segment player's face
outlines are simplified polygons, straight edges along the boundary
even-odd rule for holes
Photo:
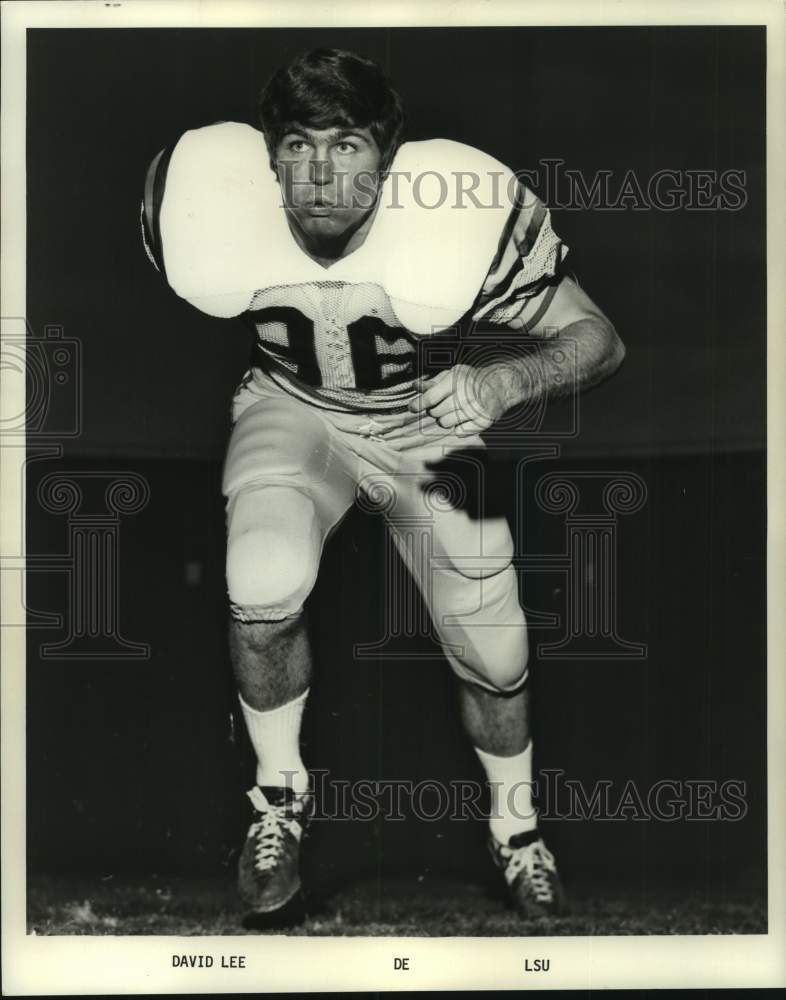
[[[294,125],[283,137],[276,150],[276,168],[284,196],[285,205],[291,219],[309,243],[317,244],[336,241],[348,236],[360,225],[374,207],[379,189],[380,152],[372,135],[367,129],[334,128],[317,130]]]

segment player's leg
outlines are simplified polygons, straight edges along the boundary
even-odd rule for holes
[[[227,583],[231,609],[230,652],[244,717],[257,758],[257,783],[248,794],[256,811],[240,858],[240,892],[248,907],[259,913],[280,910],[299,889],[299,844],[307,816],[307,773],[300,755],[300,726],[312,670],[303,606],[315,582],[324,541],[350,505],[353,491],[335,458],[330,430],[319,417],[294,400],[267,399],[244,410],[233,429],[225,463],[224,490],[227,497]]]
[[[512,692],[491,691],[467,680],[459,679],[460,708],[463,727],[475,747],[487,755],[509,758],[524,752],[531,743],[529,712],[529,693],[527,684]]]
[[[541,840],[532,795],[532,747],[527,686],[528,650],[526,622],[518,597],[517,577],[511,564],[513,545],[506,519],[499,517],[472,517],[459,505],[451,505],[449,498],[456,485],[446,482],[440,490],[438,478],[432,483],[399,475],[397,512],[389,520],[399,551],[419,584],[447,658],[458,679],[462,721],[484,769],[491,788],[490,845],[494,859],[503,870],[515,903],[527,914],[560,910],[564,899],[552,857]],[[432,555],[426,560],[417,551],[411,526],[414,513],[419,517],[421,545],[426,545]]]
[[[529,656],[526,621],[518,598],[517,577],[511,563],[513,543],[504,518],[472,519],[463,509],[439,510],[431,521],[429,544],[432,551],[429,579],[420,585],[445,653],[456,676],[462,723],[490,782],[492,794],[490,830],[497,840],[506,844],[511,837],[536,830],[537,817],[532,798],[532,746],[527,685]],[[418,573],[424,573],[421,560]]]
[[[530,734],[529,715],[529,690],[526,684],[514,692],[491,691],[466,679],[458,677],[462,722],[485,772],[490,788],[489,850],[495,863],[503,872],[513,904],[526,916],[557,913],[564,909],[565,897],[553,857],[543,842],[532,797],[533,777],[533,745]]]
[[[301,719],[311,679],[312,663],[303,605],[316,578],[324,533],[312,499],[296,488],[263,483],[251,484],[239,491],[228,520],[227,578],[232,610],[229,627],[230,657],[239,693],[240,704],[257,760],[256,782],[260,786],[291,786],[298,794],[307,790],[308,775],[300,755],[299,737]]]
[[[305,611],[275,622],[242,622],[230,618],[229,636],[230,656],[239,693],[245,703],[259,712],[272,711],[300,697],[308,690],[312,672],[311,654],[305,620]]]
[[[490,690],[462,677],[457,677],[459,702],[463,726],[480,760],[490,784],[491,796],[490,832],[500,843],[508,843],[511,838],[537,829],[537,815],[532,799],[532,745],[529,716],[529,690],[526,684],[512,692]]]

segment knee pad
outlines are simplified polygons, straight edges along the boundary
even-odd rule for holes
[[[497,519],[482,522],[480,546],[483,555],[450,556],[455,570],[464,577],[474,580],[484,580],[504,573],[511,564],[514,552],[513,541],[506,521]]]
[[[316,580],[321,549],[321,539],[315,523],[313,502],[306,495],[292,488],[260,484],[240,491],[234,501],[228,532],[226,576],[232,616],[241,621],[278,621],[299,613]]]
[[[518,598],[517,575],[509,564],[504,570],[484,573],[475,584],[474,611],[464,621],[444,627],[442,633],[447,642],[462,646],[461,655],[447,654],[452,670],[462,679],[496,692],[512,692],[526,682],[529,652],[526,620]],[[468,574],[462,574],[466,583]]]
[[[242,412],[233,429],[224,466],[223,491],[227,499],[227,586],[233,616],[241,621],[275,621],[298,614],[315,583],[324,534],[318,522],[314,499],[318,496],[330,462],[331,450],[329,430],[322,420],[297,401],[273,398],[259,401]]]
[[[523,686],[528,676],[528,643],[526,625],[522,624],[521,628],[503,627],[485,629],[483,635],[472,634],[473,643],[465,643],[462,657],[449,657],[452,670],[462,679],[494,692],[512,692]]]

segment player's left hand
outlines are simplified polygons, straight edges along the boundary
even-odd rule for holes
[[[506,407],[492,371],[459,364],[432,377],[423,376],[415,381],[417,394],[409,404],[407,414],[403,415],[399,424],[382,435],[388,441],[399,441],[438,434],[440,428],[464,437],[487,430],[505,411]]]
[[[489,428],[506,410],[493,370],[459,364],[430,378],[423,377],[415,383],[419,394],[410,402],[409,408],[413,413],[428,414],[442,427],[463,435],[479,433]]]

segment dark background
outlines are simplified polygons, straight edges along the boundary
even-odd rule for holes
[[[253,770],[241,725],[230,729],[233,698],[225,638],[224,546],[220,472],[231,392],[245,369],[250,340],[241,323],[209,319],[176,298],[145,258],[139,238],[138,206],[145,169],[153,155],[185,129],[220,119],[254,121],[255,93],[271,70],[299,51],[322,44],[356,49],[380,61],[399,88],[408,114],[408,139],[443,136],[478,146],[518,170],[552,157],[589,176],[602,169],[646,179],[659,169],[745,170],[747,202],[741,211],[553,211],[554,227],[572,249],[568,267],[614,322],[628,349],[625,365],[607,385],[581,399],[581,433],[533,472],[633,471],[647,483],[644,509],[619,521],[620,632],[649,648],[644,660],[533,661],[538,762],[585,783],[634,780],[645,790],[658,779],[746,781],[748,812],[741,822],[549,822],[546,831],[568,879],[620,877],[633,890],[671,878],[702,891],[763,888],[766,873],[765,730],[765,372],[764,29],[747,28],[30,31],[28,51],[28,323],[35,338],[51,323],[80,343],[81,421],[77,437],[57,438],[57,418],[37,439],[63,443],[63,455],[29,463],[27,551],[32,555],[67,551],[67,520],[42,510],[35,500],[37,482],[49,472],[136,472],[151,486],[149,504],[120,524],[120,631],[126,639],[150,644],[149,660],[64,661],[41,656],[41,645],[63,638],[62,631],[30,628],[28,651],[28,837],[30,872],[218,872],[230,869],[245,823],[243,796]],[[412,659],[355,660],[352,644],[379,636],[384,535],[376,518],[354,512],[328,548],[311,608],[318,668],[305,725],[305,761],[339,779],[477,779],[481,770],[459,731],[450,672],[443,662],[413,655],[434,650],[425,638],[396,643]],[[396,870],[484,873],[481,823],[421,822],[317,824],[312,863],[326,878]],[[532,504],[518,553],[560,551],[562,518],[538,513]],[[63,573],[30,573],[27,604],[38,611],[63,612],[68,604]],[[542,574],[527,580],[526,605],[542,611],[565,611],[561,580]],[[501,484],[517,452],[512,446],[495,462]],[[511,508],[532,500],[499,488]],[[533,628],[532,649],[555,633]]]

